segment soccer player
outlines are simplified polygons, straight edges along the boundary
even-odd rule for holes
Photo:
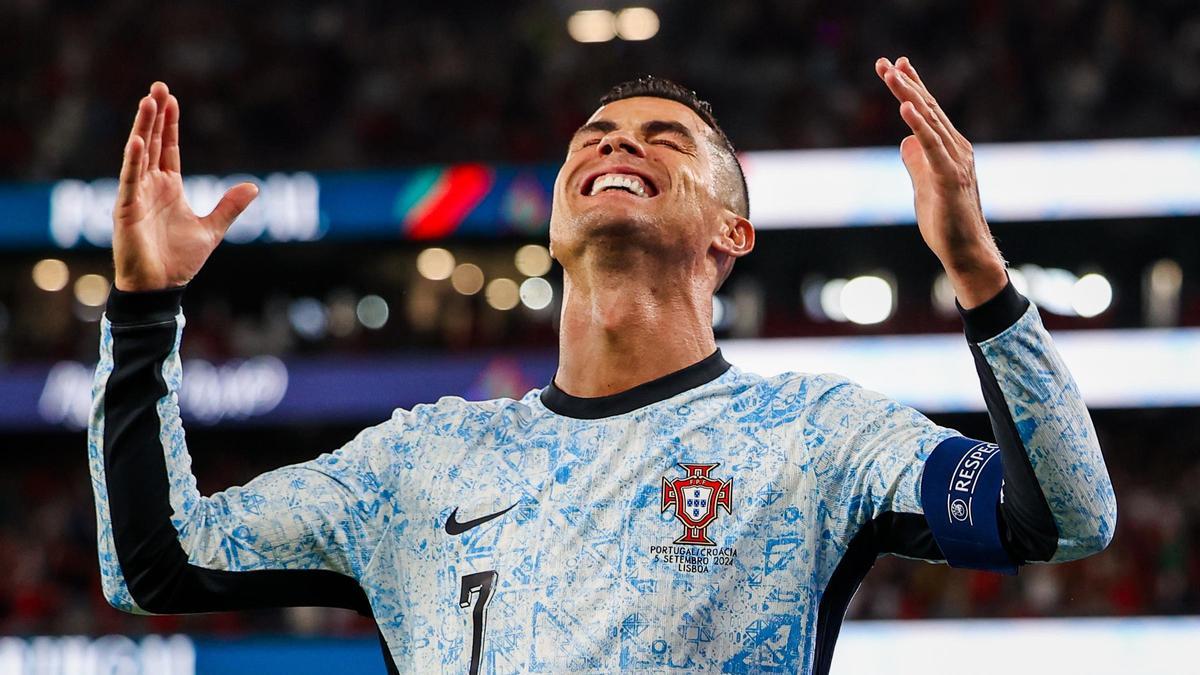
[[[453,397],[401,411],[332,452],[204,498],[196,491],[178,408],[183,290],[256,192],[252,184],[234,186],[208,217],[194,216],[182,197],[178,101],[158,82],[141,102],[125,152],[114,219],[115,286],[104,318],[89,443],[104,591],[112,606],[136,613],[175,613],[293,605],[347,606],[375,616],[391,669],[403,672],[827,672],[847,602],[882,553],[1010,573],[1025,563],[1069,561],[1103,550],[1113,535],[1115,498],[1087,410],[1034,307],[1011,286],[981,211],[970,145],[955,129],[906,58],[875,64],[912,132],[900,145],[913,184],[919,231],[954,285],[997,442],[972,441],[904,406],[835,375],[791,373],[769,379],[745,372],[723,360],[711,330],[711,295],[754,244],[744,179],[732,148],[706,104],[678,85],[650,78],[618,85],[572,139],[554,189],[549,244],[565,272],[559,367],[553,381],[517,400],[466,401]]]

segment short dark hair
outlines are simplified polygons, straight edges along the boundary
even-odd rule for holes
[[[683,104],[692,110],[700,117],[716,136],[719,141],[713,145],[732,168],[732,185],[728,186],[731,192],[730,206],[739,216],[749,217],[749,201],[747,185],[743,171],[732,143],[716,121],[710,103],[699,98],[695,92],[681,85],[669,80],[652,76],[644,76],[634,80],[626,81],[611,88],[600,100],[602,106],[620,100],[637,97],[650,97],[667,99]]]

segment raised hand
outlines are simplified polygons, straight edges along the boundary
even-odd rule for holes
[[[995,244],[981,209],[972,146],[955,128],[922,81],[907,57],[900,57],[895,64],[883,57],[875,61],[876,72],[900,103],[900,115],[912,131],[900,144],[901,156],[913,185],[918,226],[926,243],[943,264],[963,306],[969,308],[983,303],[1001,290],[1007,282],[1004,262]]]
[[[163,82],[154,82],[148,96],[141,98],[131,133],[125,149],[117,200],[113,210],[114,233],[113,242],[116,288],[125,291],[155,290],[186,284],[195,276],[236,218],[257,195],[258,189],[253,183],[241,183],[229,189],[209,215],[199,218],[187,204],[183,190],[179,142],[179,104]]]

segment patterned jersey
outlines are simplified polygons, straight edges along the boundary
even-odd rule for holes
[[[1001,305],[985,306],[968,328],[1000,446],[965,440],[915,411],[835,375],[793,373],[765,379],[727,364],[718,352],[693,366],[615,396],[577,399],[552,385],[515,400],[467,401],[452,397],[396,413],[330,454],[263,474],[244,486],[201,497],[195,486],[178,409],[182,291],[113,295],[104,321],[89,443],[104,591],[113,606],[132,612],[161,613],[304,604],[352,607],[375,616],[388,655],[399,672],[500,673],[541,672],[826,672],[848,600],[879,554],[956,562],[931,512],[950,523],[994,519],[1003,548],[996,569],[1035,560],[1068,561],[1103,549],[1116,523],[1113,493],[1087,412],[1035,309],[1009,288]],[[959,500],[923,474],[929,458],[953,446],[952,476],[966,500]],[[962,481],[994,457],[1003,460],[1005,495]],[[994,333],[973,340],[972,329]]]

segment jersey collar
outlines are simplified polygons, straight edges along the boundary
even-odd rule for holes
[[[560,415],[583,419],[596,419],[623,414],[661,401],[714,380],[730,368],[718,348],[713,354],[698,362],[682,369],[616,394],[599,397],[577,397],[564,392],[552,381],[540,394],[541,401],[549,410]]]

